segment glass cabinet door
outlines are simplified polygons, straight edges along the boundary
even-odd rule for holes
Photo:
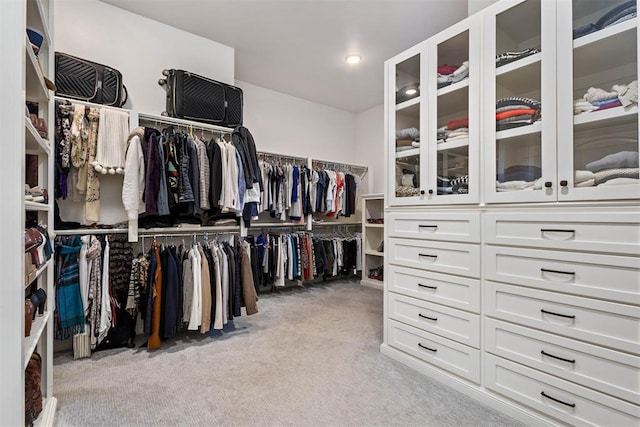
[[[484,11],[484,89],[482,118],[485,125],[483,145],[485,166],[485,194],[487,202],[522,202],[551,201],[556,199],[556,77],[555,2],[531,0],[500,1]]]
[[[583,200],[626,199],[640,197],[639,164],[637,83],[638,79],[638,19],[636,15],[636,1],[613,0],[609,1],[571,0],[558,3],[558,120],[558,178],[560,186],[559,200]]]
[[[421,203],[425,194],[424,185],[422,181],[425,177],[422,169],[423,143],[421,139],[422,121],[426,114],[426,109],[421,101],[423,94],[421,94],[422,80],[425,56],[422,52],[424,48],[424,43],[412,48],[386,62],[386,80],[385,109],[387,120],[388,192],[390,205],[404,205]]]
[[[478,144],[480,135],[479,118],[480,44],[479,21],[477,17],[462,21],[430,39],[428,48],[429,66],[427,77],[427,100],[429,107],[427,144],[428,150],[428,161],[427,200],[431,203],[477,203],[479,199]]]

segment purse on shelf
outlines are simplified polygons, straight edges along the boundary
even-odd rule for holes
[[[42,391],[41,387],[42,367],[42,363],[41,356],[35,351],[31,356],[25,371],[25,426],[32,426],[39,415],[42,411],[43,407]]]
[[[42,244],[44,240],[44,236],[35,228],[27,228],[24,232],[24,237],[25,253],[29,252]]]

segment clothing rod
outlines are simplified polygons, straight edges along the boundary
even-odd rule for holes
[[[204,236],[206,234],[210,235],[223,234],[235,234],[239,231],[234,231],[208,232],[204,232],[182,233],[156,234],[149,234],[139,235],[139,238],[146,239],[162,238],[169,237],[191,237],[195,235],[200,235]]]
[[[288,154],[282,154],[273,152],[261,151],[256,151],[258,156],[279,157],[288,159],[292,159],[306,161],[309,159],[306,157],[301,157]]]
[[[183,119],[145,113],[138,113],[138,121],[140,122],[144,121],[149,122],[161,123],[169,125],[174,125],[184,127],[191,127],[195,129],[211,130],[231,134],[234,129],[226,127],[208,124],[207,123],[195,122]]]
[[[326,165],[329,164],[344,166],[348,167],[361,169],[366,171],[368,170],[368,166],[347,163],[338,161],[334,161],[324,160],[312,158],[312,163],[318,164],[318,163]]]
[[[82,235],[95,234],[93,235],[100,234],[124,234],[128,232],[128,229],[73,229],[71,230],[54,230],[55,235],[58,236]]]
[[[111,106],[107,106],[102,104],[93,103],[86,101],[68,98],[60,96],[55,96],[54,99],[60,101],[69,101],[69,102],[83,105],[91,107],[100,108],[105,108],[130,113],[131,110]]]
[[[179,235],[179,233],[189,233],[187,235],[207,233],[230,233],[239,232],[239,226],[220,226],[216,228],[206,228],[190,229],[186,228],[182,229],[175,229],[175,233],[172,228],[160,228],[139,230],[139,236],[149,236],[158,235],[158,233],[162,233],[170,235]],[[104,234],[113,234],[128,233],[128,229],[84,229],[62,230],[54,230],[54,234],[62,236],[71,235]]]

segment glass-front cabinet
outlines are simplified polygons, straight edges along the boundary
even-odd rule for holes
[[[570,0],[558,2],[558,154],[558,164],[559,200],[582,200],[625,199],[640,197],[638,125],[638,21],[635,1],[614,0],[610,1]]]
[[[386,62],[386,98],[388,163],[388,204],[395,205],[477,203],[479,199],[479,145],[480,133],[479,112],[480,84],[480,19],[475,17],[460,22],[435,36]]]
[[[555,38],[556,22],[555,3],[550,1],[528,0],[501,1],[484,12],[483,81],[484,86],[482,119],[484,126],[484,178],[485,198],[487,202],[518,202],[551,201],[556,199],[556,42]]]
[[[405,205],[418,204],[425,200],[426,188],[426,177],[422,165],[426,164],[426,155],[423,149],[425,145],[421,139],[421,130],[425,129],[424,123],[427,112],[427,105],[420,100],[424,98],[420,88],[426,87],[423,83],[424,71],[426,67],[426,43],[421,43],[389,60],[385,64],[385,112],[387,119],[386,137],[387,147],[388,171],[387,180],[389,205]]]

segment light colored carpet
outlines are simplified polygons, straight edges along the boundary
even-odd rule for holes
[[[164,343],[160,350],[124,349],[96,352],[92,358],[75,361],[67,354],[56,356],[54,362],[54,394],[58,399],[56,426],[208,425],[311,426],[520,426],[518,422],[392,360],[379,352],[382,335],[382,292],[364,287],[353,281],[341,281],[260,296],[258,315],[236,319],[234,330],[205,337],[195,333]]]

